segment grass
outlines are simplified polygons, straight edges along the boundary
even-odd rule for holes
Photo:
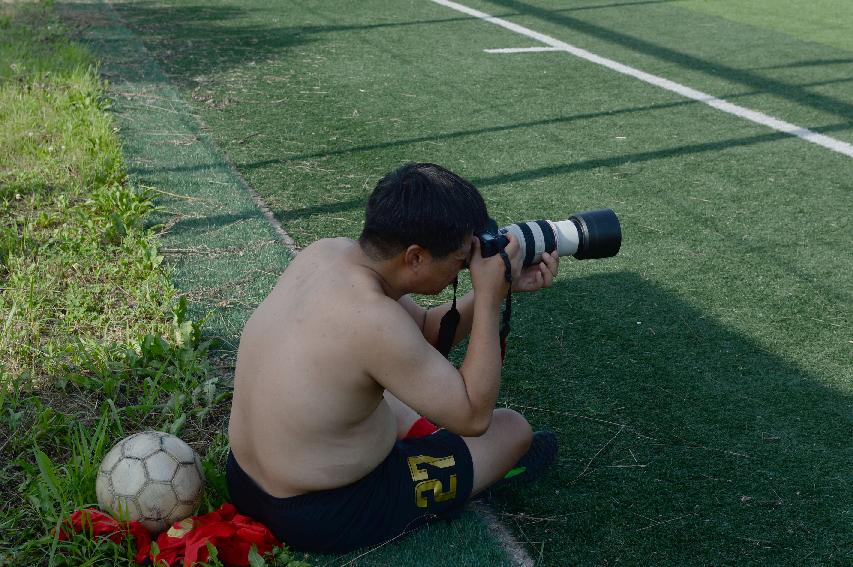
[[[227,448],[224,426],[230,394],[221,371],[211,364],[200,321],[189,319],[187,302],[172,285],[150,217],[156,209],[153,190],[136,188],[128,179],[115,124],[107,111],[110,103],[91,54],[67,40],[67,32],[49,3],[0,4],[0,183],[0,318],[3,326],[0,348],[0,565],[129,565],[133,554],[129,540],[121,545],[80,535],[60,543],[54,530],[71,511],[96,504],[94,481],[101,458],[119,438],[144,429],[165,430],[182,436],[202,455],[208,487],[199,513],[213,510],[227,498],[222,469]],[[254,564],[297,564],[284,548],[266,562],[257,556]]]
[[[309,0],[271,5],[250,0],[224,0],[207,4],[173,1],[114,3],[246,179],[262,195],[299,245],[327,235],[357,236],[365,197],[380,174],[406,160],[435,161],[464,174],[482,189],[491,212],[501,223],[534,218],[562,218],[574,211],[610,205],[623,219],[624,250],[611,261],[565,263],[557,285],[545,295],[518,298],[500,402],[524,412],[536,427],[556,430],[563,446],[556,473],[523,490],[494,498],[493,505],[541,564],[844,564],[850,562],[850,470],[851,327],[850,181],[853,171],[849,158],[735,118],[560,53],[490,55],[483,48],[530,46],[532,41],[428,2],[360,2],[356,10]],[[836,23],[828,2],[809,12],[809,26],[780,9],[761,19],[745,8],[715,15],[711,3],[659,2],[469,0],[468,4],[603,55],[844,141],[853,139],[849,74],[852,62],[844,31],[824,36]]]
[[[37,13],[22,6],[13,20],[7,15],[1,48],[0,93],[0,151],[5,157],[0,175],[0,271],[4,279],[0,308],[4,314],[4,332],[0,338],[3,372],[40,383],[56,373],[62,364],[76,364],[74,342],[89,338],[105,343],[124,342],[139,334],[168,332],[169,326],[163,315],[175,294],[163,272],[157,269],[162,259],[155,247],[151,232],[142,229],[142,220],[153,207],[151,195],[124,184],[124,173],[119,143],[105,109],[108,104],[90,60],[80,48],[64,42],[57,21],[37,27]]]

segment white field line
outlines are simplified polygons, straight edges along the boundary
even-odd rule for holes
[[[529,47],[527,48],[509,48],[487,49],[483,50],[488,53],[520,53],[541,52],[545,52],[564,51],[558,48],[552,47]]]
[[[583,59],[705,104],[722,111],[787,134],[792,135],[853,158],[853,145],[784,121],[760,112],[736,105],[711,95],[598,55],[515,23],[489,15],[483,12],[449,0],[431,0],[435,3],[480,19],[527,37],[534,39],[557,51],[563,51]],[[520,50],[486,50],[492,53],[506,53],[527,52],[531,49]]]

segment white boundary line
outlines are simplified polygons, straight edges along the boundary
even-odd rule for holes
[[[562,49],[551,47],[529,47],[527,48],[509,48],[487,49],[483,50],[487,53],[519,53],[542,52],[546,52],[563,51]]]
[[[527,37],[534,39],[550,47],[552,51],[563,51],[585,60],[697,101],[722,111],[787,134],[792,135],[853,158],[853,145],[790,123],[778,119],[769,115],[736,105],[708,94],[664,78],[643,71],[593,53],[514,23],[449,0],[431,0],[435,3],[480,19]],[[530,48],[486,51],[492,53],[506,53],[529,52]]]

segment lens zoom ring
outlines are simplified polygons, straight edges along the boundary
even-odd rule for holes
[[[525,256],[523,264],[525,266],[531,265],[536,252],[535,247],[535,240],[531,228],[525,223],[517,224],[524,237],[525,251]]]

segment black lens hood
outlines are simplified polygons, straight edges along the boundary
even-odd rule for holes
[[[621,245],[621,227],[618,218],[612,209],[600,209],[573,214],[570,219],[577,228],[579,240],[578,248],[573,257],[579,259],[591,259],[612,257],[618,253]]]

